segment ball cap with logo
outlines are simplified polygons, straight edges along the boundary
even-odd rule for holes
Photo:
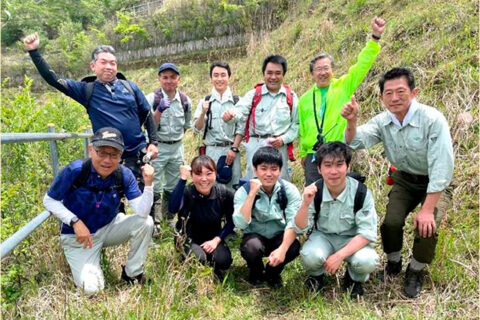
[[[123,137],[120,131],[115,128],[111,127],[103,127],[96,131],[94,135],[91,139],[92,145],[98,147],[105,146],[109,146],[117,149],[123,151],[124,149],[124,144]]]

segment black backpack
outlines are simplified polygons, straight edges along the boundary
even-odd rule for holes
[[[212,120],[211,107],[212,101],[210,101],[211,95],[209,95],[204,97],[204,101],[209,101],[209,102],[209,106],[206,114],[207,118],[205,125],[205,128],[202,140],[206,140],[205,139],[208,129],[212,129]],[[233,95],[234,105],[239,101],[239,96],[237,95]]]
[[[94,83],[97,78],[96,76],[88,76],[81,79],[82,82],[86,82],[85,93],[86,104],[87,110],[90,105],[91,98],[93,93]],[[138,109],[138,104],[139,106],[138,98],[135,92],[130,84],[126,79],[126,78],[122,73],[118,72],[117,74],[117,78],[127,90],[128,92],[134,96],[137,107],[137,111]],[[148,117],[140,118],[140,123],[143,125]],[[149,112],[147,115],[148,116]]]
[[[356,179],[359,183],[356,192],[354,200],[354,215],[363,207],[364,202],[367,192],[367,188],[364,183],[366,178],[358,173],[353,172],[346,175]],[[317,188],[317,192],[314,199],[314,205],[315,209],[314,222],[313,226],[311,230],[316,229],[318,230],[317,226],[317,222],[319,218],[320,208],[321,204],[323,200],[323,181],[322,177],[315,182]]]
[[[92,169],[92,163],[91,159],[86,159],[82,164],[81,172],[74,181],[72,185],[70,190],[73,191],[81,187],[87,187],[91,191],[95,193],[104,192],[109,192],[115,190],[119,193],[119,197],[120,199],[124,197],[124,185],[123,172],[120,164],[117,169],[112,173],[114,176],[114,185],[104,189],[100,189],[95,187],[87,186],[85,185],[89,177],[90,173]]]
[[[280,184],[280,190],[278,191],[277,198],[277,202],[279,205],[281,210],[282,210],[285,221],[286,221],[286,213],[285,211],[288,204],[288,198],[286,192],[285,184],[281,178],[278,179],[278,180]],[[244,188],[247,194],[247,196],[250,190],[250,180],[248,179],[241,179],[240,185],[242,186],[239,186]],[[255,206],[256,202],[260,197],[261,196],[257,194],[255,198],[254,202],[252,206],[252,210]]]

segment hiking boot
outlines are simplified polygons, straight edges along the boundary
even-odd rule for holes
[[[279,289],[283,286],[282,279],[280,274],[276,275],[272,275],[271,277],[267,278],[267,283],[271,288],[275,290]]]
[[[344,277],[344,285],[345,289],[349,290],[351,289],[350,297],[352,300],[356,300],[357,298],[362,296],[364,295],[364,291],[363,286],[361,282],[354,281],[350,276],[348,270],[347,270]]]
[[[405,294],[410,298],[414,298],[418,297],[421,291],[422,287],[422,279],[423,273],[420,269],[420,271],[415,271],[411,269],[410,268],[410,264],[407,268],[405,275],[404,290]]]
[[[145,276],[144,273],[142,273],[134,277],[130,277],[126,274],[124,265],[122,265],[122,272],[121,279],[125,281],[129,284],[135,284],[137,283],[141,285],[145,284],[147,281]]]
[[[401,272],[402,268],[402,261],[400,258],[400,261],[396,262],[388,261],[387,259],[387,262],[383,270],[381,270],[377,273],[377,277],[379,280],[384,281],[387,276],[392,277],[397,275]]]
[[[305,285],[309,291],[317,292],[321,290],[325,284],[325,276],[326,275],[322,274],[318,276],[310,276],[306,279],[305,284]]]

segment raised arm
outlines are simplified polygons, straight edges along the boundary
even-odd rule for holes
[[[34,33],[27,36],[23,41],[25,50],[27,50],[32,60],[43,79],[50,85],[63,93],[68,95],[68,86],[66,80],[59,78],[56,74],[48,64],[43,58],[38,51],[40,40],[38,33]]]

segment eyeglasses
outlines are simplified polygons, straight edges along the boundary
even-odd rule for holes
[[[121,157],[122,153],[110,153],[103,150],[94,148],[94,149],[96,153],[100,158],[104,159],[108,157],[109,157],[113,160],[119,160]]]
[[[327,71],[331,70],[331,67],[329,66],[318,66],[320,67],[316,67],[312,70],[317,71]]]

